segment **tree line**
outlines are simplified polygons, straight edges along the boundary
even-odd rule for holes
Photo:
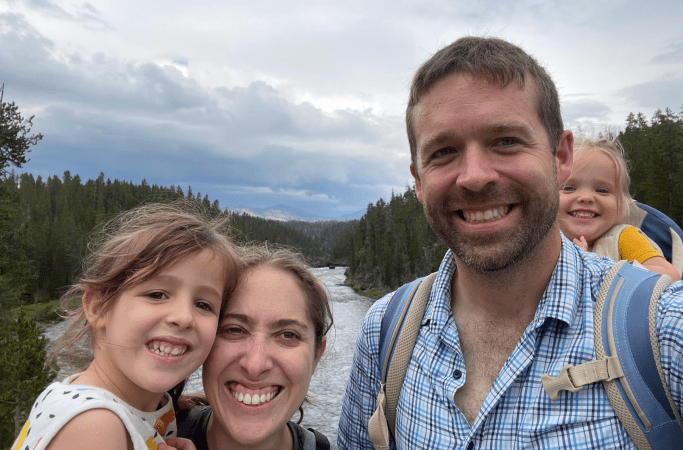
[[[390,201],[386,202],[382,199],[368,205],[367,212],[352,229],[342,233],[333,247],[333,258],[348,260],[348,282],[360,290],[379,295],[394,290],[404,283],[437,270],[446,248],[431,230],[413,188],[408,186],[402,195],[392,193]],[[683,114],[677,114],[668,108],[656,111],[650,121],[642,113],[629,115],[626,121],[626,129],[618,134],[624,147],[627,158],[630,162],[631,194],[637,200],[652,206],[670,216],[679,226],[683,224]]]
[[[121,212],[150,201],[164,202],[187,198],[193,198],[203,203],[210,213],[226,213],[231,216],[229,233],[237,243],[252,242],[268,242],[293,247],[301,251],[312,265],[326,265],[330,259],[332,242],[328,234],[339,228],[340,224],[321,222],[317,225],[317,234],[306,233],[299,224],[222,211],[217,200],[211,201],[207,195],[193,194],[191,186],[185,194],[180,186],[161,187],[155,184],[150,185],[144,180],[139,184],[125,181],[106,179],[102,172],[95,180],[84,181],[78,176],[65,171],[61,178],[56,175],[44,179],[28,173],[16,175],[12,172],[0,179],[0,185],[8,195],[5,200],[11,204],[13,210],[12,225],[6,224],[3,229],[14,235],[14,249],[5,256],[12,254],[15,261],[23,261],[25,268],[35,272],[31,282],[21,293],[22,303],[31,303],[57,298],[63,289],[71,284],[78,275],[91,232],[101,223]]]
[[[437,270],[447,248],[438,238],[428,223],[426,219],[413,187],[407,187],[402,195],[393,193],[388,203],[382,199],[368,205],[366,213],[353,228],[341,234],[332,249],[332,258],[348,261],[347,279],[349,284],[360,290],[369,294],[381,294],[394,289],[404,283]]]
[[[675,114],[670,108],[663,110],[657,110],[649,122],[641,112],[635,115],[631,112],[626,121],[626,129],[619,136],[631,165],[629,172],[631,179],[631,195],[637,200],[657,208],[673,219],[679,226],[683,224],[683,113]]]

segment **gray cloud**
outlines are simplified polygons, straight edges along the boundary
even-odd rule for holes
[[[609,116],[611,109],[609,106],[602,102],[594,100],[587,100],[566,101],[563,104],[562,113],[565,127],[573,127],[578,125],[583,122],[587,121],[599,123],[605,123],[609,121]]]
[[[652,59],[652,63],[657,64],[672,64],[679,63],[683,62],[683,42],[671,45],[669,50],[656,56]]]
[[[683,102],[683,73],[677,73],[657,80],[645,82],[630,86],[619,90],[617,94],[636,104],[640,108],[651,110],[662,109],[669,107],[675,111],[679,111]],[[642,111],[631,111],[635,113]]]
[[[276,88],[263,81],[254,81],[245,86],[206,88],[184,75],[174,64],[162,65],[150,62],[122,61],[99,53],[87,58],[77,53],[70,54],[67,59],[55,53],[55,46],[18,14],[2,14],[0,18],[0,63],[2,79],[22,91],[21,100],[41,105],[33,126],[47,137],[32,153],[26,169],[47,177],[68,170],[85,178],[94,178],[102,171],[105,175],[139,182],[144,178],[151,184],[185,184],[208,193],[210,186],[230,185],[232,190],[222,190],[222,200],[244,204],[245,199],[267,206],[278,197],[302,205],[306,204],[343,211],[358,210],[358,198],[370,196],[375,200],[385,195],[386,173],[375,170],[387,156],[382,149],[391,149],[405,139],[394,132],[396,118],[376,116],[371,110],[341,109],[327,113],[307,102],[295,103],[283,97]],[[378,186],[374,189],[342,188],[347,183]],[[396,161],[385,161],[387,171],[397,168]]]
[[[46,135],[33,152],[26,170],[49,176],[67,169],[86,178],[104,172],[107,177],[152,183],[189,185],[220,200],[223,205],[260,206],[291,202],[333,212],[360,209],[410,182],[408,150],[402,116],[413,71],[437,49],[466,34],[485,34],[502,37],[522,46],[546,66],[559,86],[568,127],[587,122],[622,124],[628,112],[670,106],[677,111],[681,102],[682,38],[677,21],[678,1],[665,0],[654,5],[629,0],[588,1],[528,0],[495,3],[472,0],[453,2],[448,0],[392,2],[388,0],[357,3],[259,0],[223,2],[198,0],[190,7],[176,3],[89,0],[83,4],[54,0],[4,0],[8,11],[0,14],[0,80],[6,83],[5,97],[18,103],[25,114],[36,114],[34,129]],[[640,39],[632,33],[635,28],[649,39]],[[661,63],[673,75],[663,76]]]
[[[94,31],[99,30],[112,30],[112,27],[100,17],[100,12],[91,4],[87,2],[79,6],[74,6],[75,12],[69,12],[53,1],[47,0],[26,0],[22,2],[30,9],[44,14],[57,19],[71,22],[78,23],[87,28]]]

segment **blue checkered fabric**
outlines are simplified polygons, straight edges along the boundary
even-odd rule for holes
[[[563,237],[561,255],[534,317],[496,379],[474,423],[470,425],[453,401],[454,393],[465,383],[466,373],[456,327],[450,309],[450,283],[455,267],[450,251],[445,255],[433,287],[398,403],[396,423],[396,442],[392,441],[392,449],[636,449],[616,415],[601,383],[591,384],[578,393],[563,392],[558,400],[552,402],[543,389],[541,375],[545,373],[556,376],[566,364],[578,365],[595,359],[593,324],[594,305],[603,277],[614,262],[583,251]],[[379,387],[380,369],[378,358],[381,320],[391,293],[375,303],[366,315],[357,341],[352,368],[344,400],[338,432],[339,450],[373,449],[367,431],[367,423],[374,410]],[[671,285],[662,295],[657,314],[657,326],[664,370],[675,401],[681,410],[683,337],[683,281]]]

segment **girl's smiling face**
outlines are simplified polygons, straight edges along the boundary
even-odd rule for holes
[[[160,397],[167,391],[185,379],[203,363],[212,347],[218,323],[225,284],[225,269],[222,260],[211,250],[206,249],[187,256],[141,283],[122,292],[109,311],[100,316],[97,312],[99,300],[97,294],[86,294],[84,309],[95,330],[95,359],[81,381],[107,389],[138,409],[150,411],[157,408]]]
[[[617,200],[618,190],[616,167],[614,162],[605,152],[591,147],[579,152],[574,155],[573,167],[570,176],[563,186],[560,192],[560,202],[559,221],[562,232],[571,240],[584,236],[590,249],[595,241],[613,226],[619,223],[618,216],[618,204]]]
[[[223,446],[257,445],[262,448],[286,448],[285,444],[291,441],[291,435],[286,424],[304,401],[312,375],[325,346],[325,339],[320,349],[316,352],[314,324],[309,316],[307,299],[296,278],[288,272],[262,263],[246,271],[225,307],[214,346],[203,368],[203,380],[206,396],[213,410],[208,437],[223,442]]]

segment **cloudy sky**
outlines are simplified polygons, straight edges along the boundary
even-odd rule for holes
[[[581,124],[609,125],[623,129],[627,114],[641,112],[649,118],[660,107],[680,112],[683,101],[683,8],[679,0],[621,1],[524,0],[514,1],[434,0],[373,1],[277,0],[134,0],[0,0],[0,83],[5,82],[4,100],[16,102],[25,116],[35,114],[34,131],[46,135],[30,154],[31,161],[18,171],[48,177],[68,170],[86,180],[103,172],[106,178],[153,184],[189,186],[232,210],[286,205],[316,217],[333,218],[362,213],[368,204],[402,191],[411,183],[403,118],[408,88],[414,70],[438,49],[464,35],[490,35],[513,41],[533,55],[552,73],[561,95],[565,125],[574,129]]]

